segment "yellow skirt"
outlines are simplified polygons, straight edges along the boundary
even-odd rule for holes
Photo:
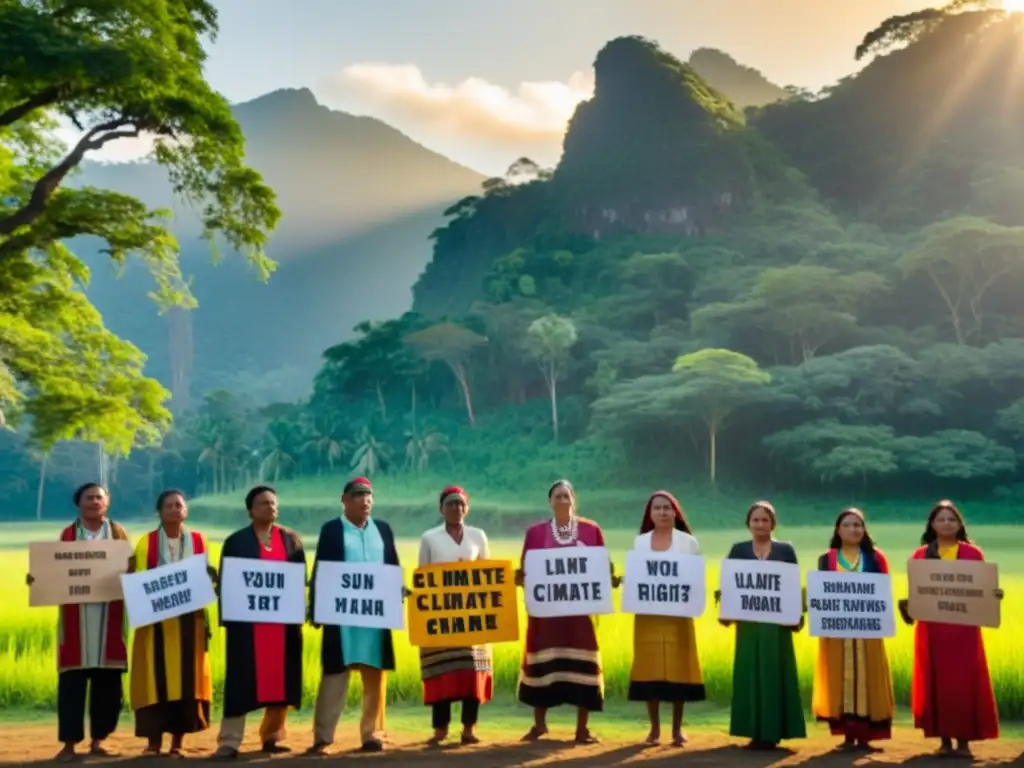
[[[655,701],[680,702],[705,700],[706,695],[697,650],[694,622],[688,618],[636,615],[634,626],[633,661],[630,678],[629,699],[635,701]]]

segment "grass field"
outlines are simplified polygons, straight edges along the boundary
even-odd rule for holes
[[[56,692],[55,647],[56,609],[29,609],[24,575],[27,570],[27,542],[55,539],[56,525],[8,523],[3,525],[0,564],[7,586],[0,604],[0,710],[53,712]],[[998,630],[985,630],[989,662],[1001,714],[1005,719],[1024,720],[1024,655],[1016,633],[1024,632],[1024,567],[1019,554],[1024,548],[1024,526],[973,526],[972,538],[984,548],[988,559],[1001,564],[1001,583],[1006,593],[1003,626]],[[709,598],[709,612],[697,622],[699,652],[711,706],[727,707],[731,694],[733,632],[715,622],[713,603]],[[604,662],[609,705],[625,701],[632,654],[632,616],[618,614],[599,618],[598,634]],[[404,632],[396,633],[397,670],[389,680],[388,699],[395,702],[419,702],[421,689],[417,649],[409,645]],[[887,553],[895,574],[903,574],[905,561],[920,534],[920,526],[907,524],[873,524],[871,533]],[[888,643],[897,702],[907,705],[912,657],[912,631],[899,622],[898,636]],[[513,700],[521,652],[519,643],[495,646],[495,687],[498,702]],[[806,569],[828,543],[830,527],[810,526],[779,529],[779,538],[793,541]],[[306,702],[312,703],[319,678],[319,632],[306,627],[304,682]],[[817,643],[804,632],[798,634],[796,646],[804,702],[809,705]],[[723,556],[734,541],[743,539],[745,531],[709,531],[700,538],[710,565]],[[631,547],[634,531],[606,531],[608,546],[620,572],[624,566],[624,552]],[[400,556],[407,569],[414,567],[418,544],[415,531],[398,524]],[[219,628],[215,633],[211,652],[216,698],[223,684],[224,640]],[[520,539],[492,539],[494,557],[517,559],[521,546]],[[133,538],[142,535],[153,523],[151,519],[126,524]],[[228,531],[202,526],[212,543],[221,541]],[[896,579],[896,598],[905,596],[905,580]],[[316,537],[303,531],[310,558]],[[708,573],[709,590],[717,586],[717,573]],[[354,704],[360,694],[355,688],[349,693]]]

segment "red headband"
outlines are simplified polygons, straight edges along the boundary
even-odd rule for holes
[[[468,504],[468,496],[464,489],[458,486],[448,486],[441,493],[441,497],[440,506],[443,506],[450,498],[457,497],[461,498],[464,502]]]

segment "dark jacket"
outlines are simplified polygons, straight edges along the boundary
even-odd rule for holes
[[[310,590],[309,611],[310,621],[315,615],[315,584],[319,562],[345,562],[344,535],[344,528],[340,518],[335,518],[322,526],[317,545],[312,578],[314,587]],[[346,670],[341,638],[341,628],[337,626],[324,626],[321,649],[322,674],[337,674]],[[393,533],[389,525],[385,522],[371,517],[369,523],[377,526],[384,543],[384,564],[400,566]],[[384,633],[383,643],[382,668],[388,670],[395,670],[395,660],[392,634],[391,630],[378,630]]]

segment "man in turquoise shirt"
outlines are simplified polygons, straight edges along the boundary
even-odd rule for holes
[[[358,670],[363,685],[362,716],[359,724],[363,752],[379,752],[384,748],[379,734],[383,726],[387,671],[395,669],[393,642],[390,630],[343,626],[324,626],[321,659],[323,674],[317,697],[314,721],[314,744],[309,754],[324,755],[334,740],[336,728],[346,701],[351,670]],[[343,515],[323,525],[318,541],[313,576],[315,584],[317,565],[321,561],[374,563],[399,565],[393,534],[387,523],[371,518],[373,499],[372,485],[366,477],[360,477],[347,482],[341,496]],[[310,616],[314,615],[314,588],[311,592]]]

